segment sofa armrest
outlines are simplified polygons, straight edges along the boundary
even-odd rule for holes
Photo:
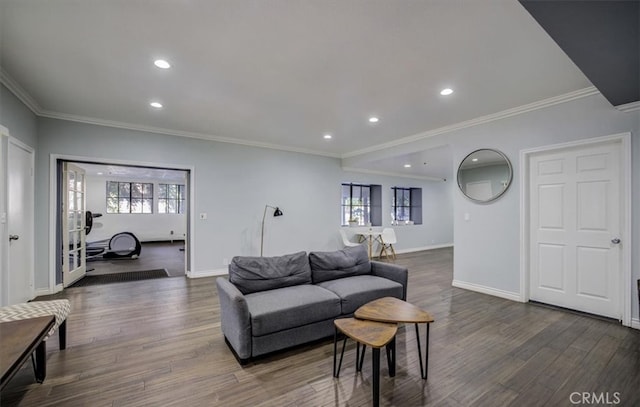
[[[230,282],[226,278],[218,277],[216,281],[219,296],[221,320],[221,329],[227,341],[232,347],[241,363],[251,357],[252,348],[251,327],[250,313],[244,295]]]
[[[393,264],[375,261],[371,261],[371,269],[372,275],[386,278],[399,283],[403,286],[403,300],[406,300],[407,296],[407,291],[408,269],[404,267]]]

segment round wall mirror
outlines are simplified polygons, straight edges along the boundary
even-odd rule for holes
[[[476,202],[484,203],[493,201],[500,197],[508,188],[512,180],[512,169],[511,164],[507,157],[500,151],[489,149],[479,149],[471,153],[464,158],[460,164],[457,174],[457,180],[459,188],[466,197]]]

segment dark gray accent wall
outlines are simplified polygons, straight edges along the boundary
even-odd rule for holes
[[[412,221],[413,221],[415,225],[422,225],[422,188],[411,188],[411,192],[410,199],[411,197],[410,208],[410,217]]]
[[[370,217],[370,221],[373,226],[382,226],[382,185],[371,185],[371,200]]]
[[[585,1],[575,0],[519,0],[524,7],[582,71],[599,91],[603,94],[612,105],[617,106],[640,101],[640,0],[589,0]]]

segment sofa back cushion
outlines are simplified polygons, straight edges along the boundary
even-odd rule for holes
[[[255,292],[303,284],[311,284],[311,273],[307,256],[305,252],[299,252],[297,253],[275,257],[258,257],[238,256],[234,257],[229,265],[229,281],[235,285],[243,294],[247,294]]]
[[[309,261],[311,269],[313,283],[317,283],[330,280],[358,275],[371,274],[371,265],[368,256],[367,248],[363,245],[352,247],[347,247],[341,250],[329,252],[309,252]]]

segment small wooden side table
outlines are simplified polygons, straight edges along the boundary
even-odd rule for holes
[[[357,342],[356,371],[361,371],[365,347],[369,345],[372,349],[372,385],[373,407],[379,407],[380,369],[380,348],[387,346],[387,356],[389,369],[391,377],[395,375],[395,337],[397,330],[397,324],[379,322],[349,318],[343,318],[334,320],[335,333],[334,338],[334,345],[333,376],[338,378],[347,339],[347,336]],[[336,366],[337,346],[338,332],[342,332],[345,336],[343,343],[339,364]],[[364,345],[362,352],[362,359],[360,356],[360,344]]]
[[[362,306],[355,311],[355,317],[359,319],[389,323],[413,323],[415,327],[420,364],[421,374],[422,378],[426,380],[428,372],[429,327],[434,319],[429,313],[414,305],[402,300],[392,297],[385,297],[370,302]],[[418,324],[426,324],[425,354],[424,367],[423,365],[419,331]]]
[[[0,348],[0,367],[1,373],[0,388],[3,388],[35,350],[35,362],[34,364],[35,376],[38,383],[42,383],[46,376],[46,343],[44,339],[47,335],[50,329],[54,326],[55,320],[54,315],[45,316],[14,321],[0,323],[0,342],[2,345]]]

